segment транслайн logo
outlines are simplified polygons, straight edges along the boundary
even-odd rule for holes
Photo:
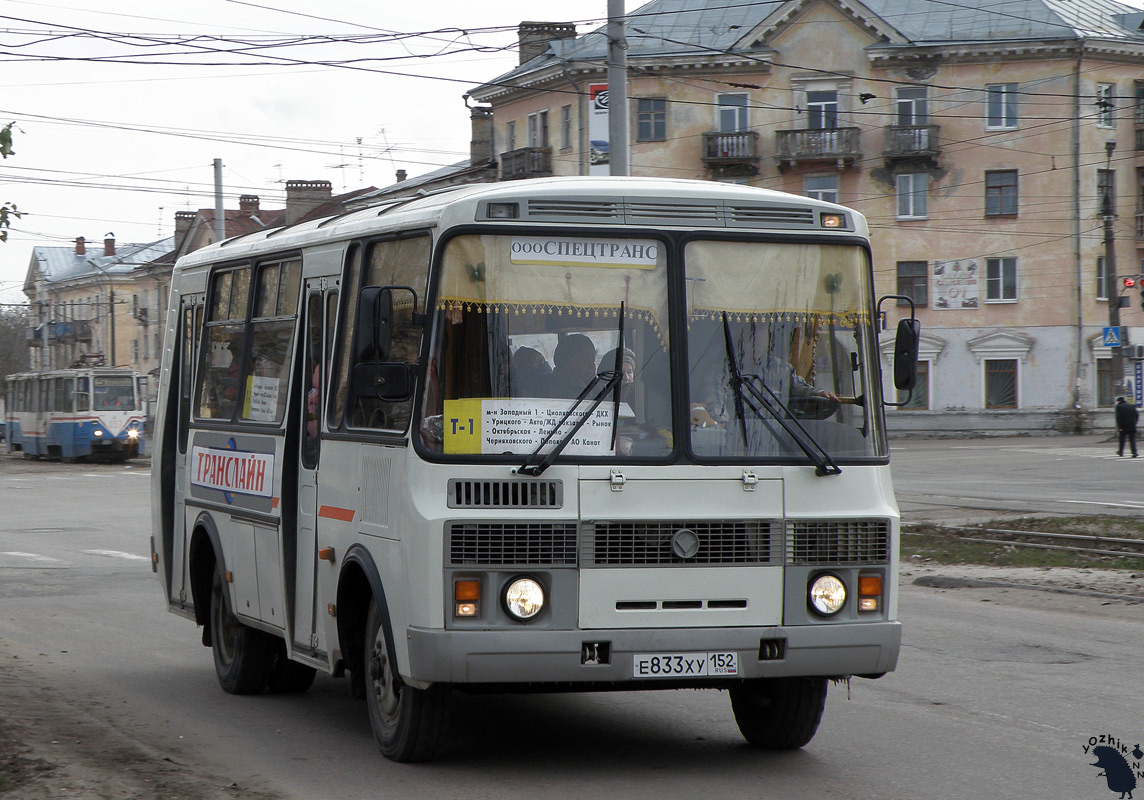
[[[1144,767],[1142,763],[1144,752],[1138,743],[1131,749],[1120,739],[1108,733],[1089,737],[1083,747],[1084,754],[1097,759],[1089,763],[1100,771],[1095,775],[1106,782],[1108,790],[1119,795],[1120,800],[1131,800],[1138,784],[1137,778],[1144,779]]]

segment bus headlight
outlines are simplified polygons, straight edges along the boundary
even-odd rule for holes
[[[504,594],[505,609],[514,617],[519,620],[528,620],[539,614],[543,607],[545,601],[543,589],[538,581],[530,577],[521,577],[513,580],[507,587]]]
[[[845,604],[847,594],[845,585],[842,580],[835,575],[828,573],[824,573],[814,578],[809,587],[809,602],[812,609],[817,613],[823,616],[831,616],[839,612]]]

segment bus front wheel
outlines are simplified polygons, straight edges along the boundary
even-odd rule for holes
[[[752,680],[730,689],[730,698],[735,720],[743,736],[750,744],[761,748],[782,750],[802,748],[814,737],[823,713],[827,691],[826,678],[794,677]]]
[[[370,722],[373,734],[383,755],[393,761],[402,762],[424,761],[433,758],[444,724],[449,690],[447,686],[435,685],[423,690],[404,685],[397,673],[394,656],[387,643],[386,624],[377,603],[371,601],[366,620],[363,653],[363,671]]]
[[[232,694],[254,694],[262,692],[266,688],[273,653],[272,649],[273,641],[269,635],[245,625],[236,619],[231,609],[226,584],[220,570],[216,569],[212,580],[210,613],[212,651],[218,679],[223,690]]]

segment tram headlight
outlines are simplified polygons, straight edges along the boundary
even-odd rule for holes
[[[102,437],[104,432],[100,429],[96,429],[93,433],[94,438],[95,437]]]
[[[127,437],[130,439],[137,439],[139,435],[139,431],[135,429],[131,429],[127,431]]]
[[[506,588],[504,594],[505,607],[509,614],[519,620],[528,620],[539,614],[545,603],[544,590],[538,581],[530,577],[519,577],[510,582]]]
[[[808,598],[810,606],[815,612],[823,616],[831,616],[839,612],[845,605],[847,594],[845,584],[837,575],[825,573],[814,578],[811,582],[809,587]]]

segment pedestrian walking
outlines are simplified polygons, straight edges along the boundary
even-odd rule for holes
[[[1115,409],[1115,416],[1118,432],[1118,456],[1124,456],[1124,447],[1126,438],[1130,446],[1131,453],[1133,458],[1137,457],[1136,435],[1138,418],[1138,412],[1134,404],[1128,403],[1125,397],[1118,397]]]

